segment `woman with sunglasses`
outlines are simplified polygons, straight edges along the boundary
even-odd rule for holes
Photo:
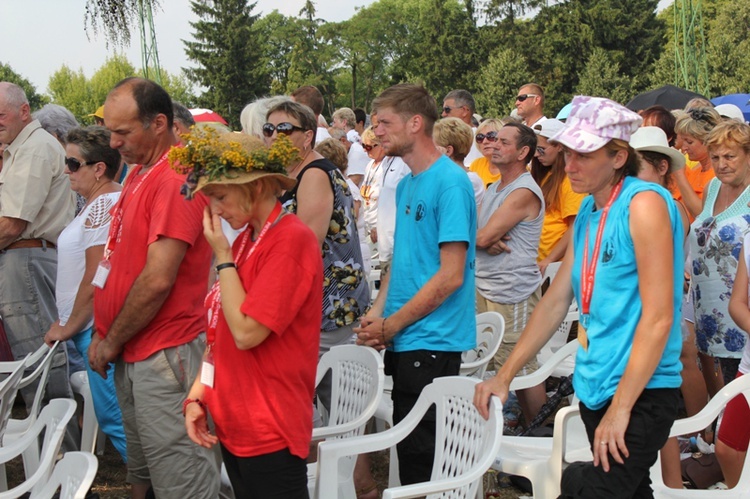
[[[372,161],[367,165],[364,179],[360,187],[360,193],[364,203],[364,212],[365,228],[368,239],[367,241],[371,248],[376,249],[377,237],[377,216],[379,195],[383,177],[383,172],[385,168],[381,165],[385,156],[385,151],[381,146],[379,140],[373,132],[372,127],[368,127],[362,134],[363,147]],[[378,257],[375,250],[374,253],[376,258]]]
[[[495,377],[477,385],[474,402],[480,412],[487,418],[489,397],[494,394],[506,400],[510,384],[517,371],[549,340],[567,314],[571,300],[575,297],[580,307],[579,342],[573,384],[580,401],[580,412],[593,453],[593,463],[572,463],[563,473],[561,485],[562,498],[651,497],[649,473],[677,415],[680,380],[680,304],[682,296],[683,230],[678,211],[670,193],[658,185],[635,178],[638,171],[637,155],[627,142],[642,122],[638,115],[609,99],[575,96],[566,126],[549,139],[564,146],[565,168],[575,192],[592,194],[584,199],[574,225],[574,232],[559,272],[534,311],[516,347]]]
[[[691,283],[695,312],[696,339],[704,375],[710,397],[735,377],[744,346],[748,342],[747,335],[731,318],[728,311],[729,298],[732,292],[735,272],[738,266],[743,238],[750,230],[750,188],[750,126],[731,120],[717,125],[707,137],[705,142],[716,177],[710,181],[706,187],[703,210],[699,213],[692,225],[689,237],[692,276]],[[722,377],[717,374],[714,365],[715,358],[719,360]]]
[[[490,159],[494,150],[494,145],[497,141],[497,133],[504,125],[504,121],[493,119],[488,119],[480,123],[475,136],[475,140],[483,156],[473,161],[469,166],[469,171],[477,174],[482,180],[486,187],[500,179],[500,174],[496,167],[492,166]]]
[[[549,142],[549,138],[563,128],[564,124],[556,119],[546,119],[535,124],[533,128],[537,135],[537,148],[531,163],[531,175],[543,191],[545,206],[545,216],[539,243],[538,265],[542,276],[550,263],[561,261],[567,249],[572,232],[572,228],[581,203],[585,195],[574,192],[564,169],[565,163],[561,145]]]
[[[114,364],[109,365],[106,379],[92,371],[88,362],[88,348],[92,336],[94,287],[92,283],[98,266],[102,260],[110,226],[110,211],[120,196],[121,186],[114,181],[120,164],[120,153],[109,146],[111,133],[105,128],[98,126],[75,128],[68,132],[65,163],[72,190],[83,197],[85,202],[82,210],[62,232],[57,242],[58,260],[56,286],[56,298],[59,318],[44,336],[46,344],[72,339],[85,364],[98,422],[101,428],[109,437],[122,458],[126,461],[126,443],[121,414],[115,393],[114,378]]]
[[[472,145],[473,132],[470,126],[458,118],[448,117],[440,120],[435,123],[433,131],[433,141],[438,150],[449,158],[466,172],[472,184],[477,210],[479,210],[486,189],[482,179],[475,173],[467,170],[464,164],[464,160],[470,152]]]
[[[690,161],[698,162],[701,166],[690,169],[679,169],[675,171],[674,177],[678,189],[676,198],[684,203],[692,218],[698,215],[703,210],[703,194],[706,184],[714,177],[714,173],[705,142],[712,129],[721,121],[721,117],[714,109],[706,107],[700,107],[693,109],[689,109],[677,119],[675,130],[677,137],[677,142]]]

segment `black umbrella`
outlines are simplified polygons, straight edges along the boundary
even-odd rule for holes
[[[683,109],[688,102],[694,98],[705,98],[703,95],[671,85],[665,85],[659,88],[639,94],[629,102],[626,107],[634,111],[639,111],[655,105],[660,105],[670,110],[679,109]]]

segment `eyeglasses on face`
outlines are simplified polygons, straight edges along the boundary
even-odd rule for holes
[[[282,122],[275,126],[271,123],[265,123],[262,128],[263,135],[266,137],[271,137],[275,131],[282,134],[289,135],[296,131],[305,131],[305,129],[292,124],[288,122]]]
[[[539,146],[536,148],[537,153],[544,156],[546,149],[547,148]]]
[[[78,171],[82,166],[92,165],[97,163],[100,161],[86,161],[82,162],[76,158],[70,157],[65,157],[65,163],[69,171],[74,173]]]
[[[459,109],[466,106],[457,106],[453,107],[445,106],[442,108],[444,114],[449,114],[455,109]]]
[[[709,216],[711,217],[706,218],[700,226],[695,228],[696,237],[697,243],[699,247],[704,247],[708,241],[712,229],[714,225],[716,220],[714,216]]]
[[[491,131],[485,134],[483,133],[478,133],[475,138],[476,142],[479,144],[486,140],[489,142],[495,142],[498,140],[497,135],[498,133],[495,131]]]
[[[374,143],[376,144],[363,144],[363,149],[368,152],[372,151],[374,148],[379,147],[380,144]]]
[[[524,102],[526,100],[531,97],[536,97],[539,95],[535,94],[527,93],[528,94],[523,94],[519,95],[516,97],[516,101],[520,102]]]

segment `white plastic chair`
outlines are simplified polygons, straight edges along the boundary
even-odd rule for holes
[[[55,466],[50,479],[34,497],[36,499],[52,499],[56,497],[60,499],[85,499],[95,478],[98,467],[98,459],[90,452],[68,452]],[[54,495],[59,489],[59,496]]]
[[[474,349],[463,352],[460,370],[460,374],[464,376],[471,376],[482,379],[485,373],[488,364],[498,350],[505,332],[505,325],[503,316],[496,312],[487,312],[476,315],[477,346]]]
[[[85,452],[95,453],[98,455],[103,455],[105,448],[106,440],[106,436],[100,428],[96,417],[92,394],[90,388],[88,375],[87,371],[80,371],[73,373],[70,377],[70,385],[73,392],[80,395],[83,400],[83,423],[82,427],[80,449]]]
[[[475,497],[480,489],[482,476],[489,468],[500,446],[503,428],[501,405],[496,397],[491,398],[489,420],[484,420],[473,405],[474,389],[479,380],[466,377],[457,376],[438,378],[424,389],[411,412],[399,424],[384,432],[347,439],[322,442],[319,447],[318,486],[316,499],[332,499],[338,497],[354,497],[339,495],[336,479],[339,461],[344,457],[393,447],[411,433],[429,408],[434,405],[436,409],[436,446],[431,481],[423,483],[386,489],[383,494],[384,499],[417,497],[432,494],[440,494],[444,497]]]
[[[0,373],[7,373],[8,375],[0,384],[0,442],[11,416],[12,408],[16,398],[25,367],[25,362],[23,361],[3,362],[0,363]]]
[[[737,396],[745,396],[750,403],[750,373],[734,380],[719,391],[699,413],[691,417],[675,421],[670,432],[670,437],[674,437],[699,432],[711,425],[730,400]],[[724,490],[704,490],[672,489],[665,486],[661,478],[661,464],[659,459],[651,470],[652,485],[655,498],[718,499],[723,498],[730,499],[750,498],[750,459],[746,458],[739,481],[735,488]]]
[[[15,499],[27,492],[31,492],[31,497],[36,497],[36,492],[42,489],[51,476],[54,463],[60,449],[67,424],[75,412],[77,403],[71,399],[53,399],[42,409],[41,413],[26,433],[17,439],[0,447],[0,463],[4,465],[11,460],[23,454],[27,454],[29,449],[38,449],[40,436],[43,432],[41,455],[35,466],[29,466],[24,462],[26,480],[12,489],[0,492],[0,499]]]
[[[313,440],[328,439],[345,439],[362,435],[366,424],[376,411],[383,393],[384,378],[382,357],[380,353],[369,347],[353,345],[344,345],[331,348],[319,361],[316,379],[316,387],[329,371],[331,375],[331,402],[327,426],[314,428],[312,435]],[[353,479],[353,473],[356,455],[350,459],[341,460],[338,472],[338,486],[341,497],[356,497]],[[309,463],[308,468],[308,487],[311,498],[315,495],[317,463]]]
[[[593,459],[586,433],[580,418],[568,425],[568,420],[577,413],[577,407],[567,407],[558,411],[555,418],[553,437],[505,436],[501,447],[492,466],[496,471],[527,477],[531,481],[535,499],[557,498],[560,493],[560,480],[563,470],[567,463]],[[552,374],[560,363],[577,352],[578,341],[571,341],[559,350],[535,372],[529,375],[516,377],[510,385],[511,390],[525,389],[542,383]]]

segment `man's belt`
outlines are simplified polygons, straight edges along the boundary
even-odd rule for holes
[[[43,239],[21,239],[12,243],[5,248],[5,250],[20,249],[25,248],[56,248],[55,244]]]

